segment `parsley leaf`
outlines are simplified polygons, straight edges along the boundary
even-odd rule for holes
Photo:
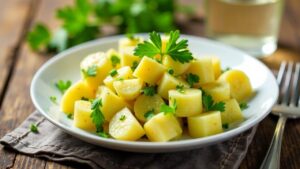
[[[241,110],[244,110],[248,108],[249,107],[247,103],[245,102],[243,102],[239,104]]]
[[[97,74],[97,66],[95,65],[93,65],[89,67],[88,68],[87,70],[83,69],[82,68],[82,72],[85,78],[88,77],[95,77]]]
[[[49,98],[53,104],[54,103],[57,104],[57,98],[54,96],[50,96]]]
[[[36,124],[32,123],[31,122],[30,128],[31,132],[38,133],[38,128]]]
[[[72,84],[73,83],[69,80],[66,81],[60,80],[59,81],[55,83],[55,85],[59,91],[63,94]]]
[[[227,71],[231,70],[231,68],[230,67],[226,67],[226,68],[222,70],[222,74],[223,73]]]
[[[93,101],[91,106],[92,112],[90,117],[92,118],[92,122],[94,123],[96,127],[96,131],[97,133],[99,132],[103,132],[103,125],[105,121],[105,118],[101,110],[100,109],[102,106],[102,99],[98,98],[94,100]]]
[[[74,118],[72,113],[71,113],[67,115],[67,118],[72,119]]]
[[[111,74],[109,75],[113,77],[117,75],[118,75],[118,73],[116,69],[112,69],[114,70],[111,70],[109,74]]]
[[[190,86],[193,87],[194,83],[198,83],[200,79],[199,77],[200,76],[190,73],[186,75],[186,79]]]
[[[175,74],[174,73],[174,69],[170,68],[166,71],[171,75]]]
[[[178,30],[174,31],[171,31],[170,34],[169,41],[167,42],[166,49],[165,51],[162,51],[162,42],[160,34],[154,31],[149,34],[150,38],[149,37],[149,41],[145,41],[142,43],[138,44],[134,51],[134,55],[141,57],[147,56],[152,58],[156,55],[159,54],[161,57],[165,55],[170,55],[173,60],[182,63],[186,63],[190,62],[193,58],[191,52],[187,49],[188,43],[187,45],[188,40],[181,40],[177,42],[179,38],[180,34]]]
[[[118,119],[121,121],[123,121],[127,118],[126,117],[125,115],[120,115],[122,116]]]
[[[131,68],[133,72],[135,69],[136,69],[139,63],[136,61],[135,60],[132,64]]]
[[[184,93],[185,92],[184,87],[183,85],[177,85],[176,88],[177,91],[181,93]]]
[[[207,94],[203,92],[202,95],[202,102],[204,107],[206,111],[217,111],[224,112],[225,110],[225,104],[224,102],[220,102],[214,103],[212,96]]]
[[[115,66],[120,63],[120,58],[118,56],[114,55],[112,55],[110,59],[113,67],[117,67]]]
[[[50,37],[51,35],[49,31],[46,26],[40,23],[39,22],[27,36],[27,40],[32,50],[37,50],[43,46],[47,46],[47,45],[50,41],[51,37]]]
[[[229,128],[229,124],[227,123],[223,124],[222,125],[223,130],[224,129],[228,129]]]
[[[156,86],[147,86],[143,88],[142,91],[144,95],[149,96],[153,96],[156,92]]]
[[[144,114],[144,116],[146,119],[147,120],[151,119],[155,114],[154,113],[154,109],[152,109],[148,111]]]
[[[167,104],[162,104],[160,108],[160,111],[163,112],[165,113],[163,114],[170,114],[168,113],[173,114],[175,114],[177,108],[177,104],[175,99],[173,103],[171,106],[165,105]]]
[[[97,134],[101,137],[105,138],[109,138],[109,134],[106,133],[102,131],[103,132],[97,132]]]

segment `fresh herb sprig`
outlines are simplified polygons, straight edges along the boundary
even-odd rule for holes
[[[65,81],[63,80],[59,80],[59,81],[55,83],[56,88],[63,94],[72,84],[73,83],[69,80]]]
[[[103,125],[105,121],[105,118],[101,110],[102,104],[102,99],[98,98],[92,101],[91,109],[92,111],[90,118],[91,117],[93,123],[94,123],[96,127],[96,131],[99,135],[99,133],[103,133],[104,132],[103,129]],[[100,135],[101,137],[101,134]]]
[[[186,75],[186,81],[189,83],[190,87],[193,87],[194,84],[199,82],[200,79],[198,75],[190,73]]]
[[[154,109],[152,109],[148,111],[144,114],[144,117],[147,119],[145,120],[150,120],[155,114],[154,113]]]
[[[173,100],[173,101],[172,105],[169,106],[165,104],[162,104],[160,108],[160,111],[167,115],[168,114],[175,114],[177,109],[177,104],[176,100]]]
[[[158,33],[154,31],[149,34],[149,41],[145,41],[142,43],[138,44],[134,51],[134,55],[141,57],[147,56],[148,57],[152,58],[156,55],[160,55],[160,60],[161,62],[164,55],[169,55],[175,61],[182,63],[187,63],[194,59],[193,58],[192,53],[187,49],[188,45],[188,41],[184,39],[179,40],[180,34],[178,30],[175,31],[171,31],[169,35],[169,39],[166,45],[166,47],[165,51],[163,50],[162,45],[161,35]]]
[[[32,123],[31,123],[30,127],[30,131],[34,133],[38,133],[38,126],[36,124]]]
[[[158,86],[153,86],[149,85],[147,86],[142,89],[143,94],[147,96],[152,96],[156,94],[156,87]]]
[[[245,102],[243,102],[239,104],[240,109],[243,110],[247,109],[249,107],[247,103]]]
[[[219,102],[215,103],[211,95],[209,95],[204,92],[202,92],[202,103],[206,111],[217,111],[224,112],[225,110],[225,103],[223,102]]]
[[[95,77],[97,74],[97,66],[95,65],[91,65],[93,66],[90,66],[86,69],[81,69],[82,72],[84,77],[86,78],[89,77]]]

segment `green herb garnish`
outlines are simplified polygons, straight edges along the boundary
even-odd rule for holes
[[[171,75],[175,74],[174,73],[174,69],[170,68],[166,71]]]
[[[50,99],[52,103],[57,104],[57,98],[54,96],[50,96],[49,99]]]
[[[31,132],[38,133],[38,126],[36,124],[32,123],[31,122],[30,128]]]
[[[200,78],[198,77],[200,76],[190,73],[186,75],[186,81],[188,82],[191,87],[193,87],[194,84],[199,82]]]
[[[206,111],[217,111],[224,112],[225,110],[225,104],[224,102],[220,102],[214,103],[212,96],[207,94],[203,92],[202,95],[202,102],[204,107]]]
[[[184,87],[184,85],[177,85],[176,88],[177,91],[181,93],[184,93],[185,92]]]
[[[156,91],[156,86],[147,86],[142,89],[143,94],[147,96],[151,96],[155,95]]]
[[[150,41],[144,41],[144,43],[140,43],[135,49],[134,51],[134,55],[141,57],[147,56],[152,58],[156,55],[159,54],[161,57],[161,61],[163,56],[165,55],[169,55],[174,61],[177,61],[181,63],[186,63],[190,62],[193,58],[191,52],[187,49],[188,43],[187,45],[188,40],[179,40],[179,38],[180,34],[178,30],[174,31],[171,31],[169,35],[169,40],[166,45],[166,49],[164,52],[162,49],[162,42],[160,34],[154,31],[149,34],[150,38]]]
[[[32,49],[36,51],[37,50],[40,48],[45,47],[47,46],[51,39],[51,36],[50,32],[46,26],[40,23],[39,22],[27,36],[27,40],[29,44],[29,45]]]
[[[174,100],[172,105],[171,106],[165,105],[167,104],[162,104],[160,108],[160,111],[163,112],[165,113],[163,114],[175,114],[177,107],[177,105],[176,100]]]
[[[151,119],[155,114],[154,113],[154,109],[152,109],[148,111],[144,114],[144,116],[146,119],[147,120]]]
[[[98,98],[94,100],[93,99],[91,107],[92,111],[92,112],[90,117],[92,118],[92,122],[94,123],[96,127],[96,131],[97,133],[102,132],[103,132],[103,125],[105,121],[105,120],[104,116],[100,108],[102,107],[102,99]]]
[[[239,104],[240,109],[243,110],[247,109],[249,107],[247,103],[245,102],[243,102]]]
[[[139,63],[136,61],[135,60],[132,64],[131,68],[133,72],[135,69],[136,69]]]
[[[88,66],[87,70],[83,69],[81,70],[85,78],[88,77],[95,77],[97,74],[97,66],[95,65],[93,65],[89,67]]]
[[[60,80],[59,81],[55,83],[55,85],[59,91],[63,94],[72,84],[73,83],[69,80],[66,81]]]
[[[74,117],[72,113],[69,113],[67,116],[68,119],[73,119]]]
[[[230,67],[226,67],[226,68],[222,70],[222,73],[226,72],[232,69]]]
[[[222,125],[223,130],[224,129],[228,129],[229,128],[229,124],[227,123],[223,124]]]
[[[112,55],[110,59],[113,67],[117,67],[115,66],[120,63],[120,58],[118,56],[114,55]]]
[[[114,70],[111,70],[109,74],[111,74],[109,75],[113,77],[117,75],[118,75],[118,73],[116,69],[112,69]]]
[[[118,119],[121,121],[123,121],[127,118],[126,117],[125,115],[120,115],[122,116]]]

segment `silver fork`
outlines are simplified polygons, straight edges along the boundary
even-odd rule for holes
[[[300,117],[300,100],[299,96],[300,78],[300,63],[295,64],[295,70],[293,75],[293,71],[294,63],[289,63],[283,62],[280,67],[278,74],[277,79],[280,89],[280,95],[277,104],[272,109],[272,114],[278,115],[279,117],[272,141],[265,158],[260,168],[261,169],[280,169],[280,156],[283,133],[286,121],[289,118],[296,118]]]

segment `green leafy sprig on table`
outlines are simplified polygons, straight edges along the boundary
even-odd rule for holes
[[[112,1],[102,0],[74,0],[74,5],[61,8],[56,11],[56,18],[62,22],[61,26],[52,32],[42,23],[37,23],[28,34],[27,39],[28,44],[34,51],[59,52],[78,44],[97,38],[102,35],[103,26],[112,26],[116,28],[114,33],[125,33],[148,32],[155,30],[161,32],[167,32],[175,28],[174,13],[177,12],[182,12],[181,8],[176,7],[178,6],[182,7],[184,5],[176,5],[175,0],[149,0],[145,1],[135,0],[116,0]]]
[[[192,53],[187,49],[188,45],[187,40],[183,39],[179,40],[179,38],[180,34],[178,30],[174,31],[171,31],[169,35],[169,39],[166,45],[166,49],[164,51],[162,48],[162,44],[161,35],[158,33],[154,31],[150,33],[149,34],[149,41],[145,41],[142,43],[138,44],[134,51],[134,55],[141,57],[147,56],[148,57],[152,58],[156,55],[160,55],[160,60],[161,62],[164,55],[168,55],[175,61],[177,61],[181,63],[187,63],[194,59],[193,58]]]

